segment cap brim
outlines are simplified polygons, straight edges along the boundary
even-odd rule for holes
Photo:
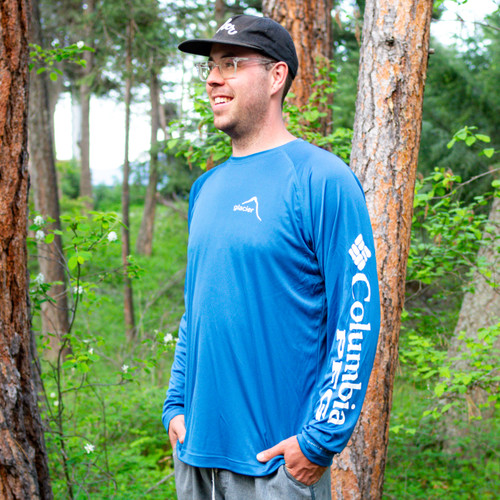
[[[214,39],[195,39],[182,42],[178,45],[178,49],[183,52],[198,55],[206,56],[210,56],[211,48],[214,43],[219,43],[225,45],[239,46],[241,47],[250,48],[262,52],[262,50],[254,45],[242,43],[231,43]]]

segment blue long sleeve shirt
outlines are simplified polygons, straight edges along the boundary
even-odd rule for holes
[[[177,444],[178,458],[192,466],[228,469],[241,474],[260,476],[270,474],[284,462],[283,457],[277,457],[266,463],[257,462],[256,454],[295,434],[302,451],[309,460],[322,466],[331,465],[333,455],[345,448],[359,416],[375,355],[380,321],[380,308],[374,244],[363,191],[352,171],[334,155],[298,139],[277,148],[244,157],[233,157],[200,177],[193,186],[190,195],[189,218],[188,263],[185,286],[185,313],[181,321],[177,346],[162,417],[166,430],[173,416],[185,414],[186,441]]]

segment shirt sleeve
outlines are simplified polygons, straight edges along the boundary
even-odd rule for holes
[[[170,420],[179,414],[184,414],[185,388],[186,362],[187,330],[187,310],[183,315],[180,322],[178,334],[178,339],[175,351],[174,361],[172,367],[169,385],[163,407],[162,416],[162,421],[168,433]],[[204,179],[208,176],[207,175],[200,177],[193,185],[190,192],[188,214],[188,232],[191,221],[194,203],[199,192],[200,187]]]
[[[317,385],[313,415],[297,436],[302,451],[309,460],[319,465],[330,466],[334,454],[341,452],[350,438],[360,414],[376,351],[380,322],[380,302],[373,236],[363,191],[359,182],[347,166],[338,159],[333,168],[319,167],[311,171],[307,185],[309,190],[305,195],[305,225],[324,280],[326,296],[327,318],[326,339],[320,339],[326,353],[326,361],[320,371],[321,375]]]
[[[180,322],[177,345],[176,345],[174,361],[172,367],[168,391],[164,402],[162,416],[162,421],[168,433],[169,424],[172,418],[176,416],[184,413],[185,376],[186,352],[186,314],[184,313]]]

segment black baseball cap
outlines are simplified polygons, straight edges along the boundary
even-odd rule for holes
[[[179,44],[178,49],[184,52],[198,55],[209,56],[213,42],[217,43],[251,48],[259,51],[278,61],[282,61],[287,64],[292,77],[296,76],[298,68],[298,60],[294,43],[291,36],[285,28],[271,18],[246,15],[237,15],[230,18],[219,27],[212,39],[195,39],[187,40]]]

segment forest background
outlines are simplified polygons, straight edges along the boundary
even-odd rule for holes
[[[262,13],[262,2],[181,2],[47,1],[33,1],[29,139],[31,177],[29,262],[34,337],[37,345],[40,401],[54,498],[175,498],[171,450],[160,419],[182,308],[187,235],[186,220],[188,191],[194,179],[229,155],[231,145],[210,124],[210,111],[190,65],[176,50],[177,43],[186,37],[207,35],[231,13]],[[428,67],[406,289],[385,474],[384,498],[493,498],[500,489],[498,451],[498,301],[498,161],[500,30],[500,14],[497,10],[475,26],[471,36],[446,46],[434,39]],[[297,105],[292,96],[286,109],[291,130],[349,160],[355,110],[356,86],[365,2],[332,2],[332,62],[320,61],[308,102]],[[122,123],[125,145],[122,183],[93,186],[90,172],[89,111],[90,97],[110,95],[124,102],[126,111]],[[74,160],[54,162],[54,110],[59,97],[71,94],[75,143]],[[147,96],[151,107],[151,148],[144,162],[130,162],[127,155],[135,133],[130,127],[130,104]],[[57,168],[57,176],[42,168],[51,157]],[[438,21],[445,7],[435,4],[433,18]]]

